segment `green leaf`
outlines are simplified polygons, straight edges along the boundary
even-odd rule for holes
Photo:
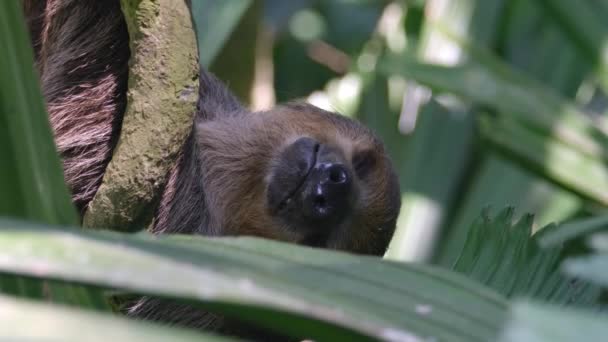
[[[399,260],[426,260],[432,255],[436,239],[440,236],[440,227],[457,194],[457,190],[469,164],[468,155],[472,147],[473,133],[473,115],[446,110],[434,101],[422,108],[414,130],[406,147],[402,148],[407,159],[401,163],[402,175],[400,181],[404,194],[402,211],[399,217],[398,226],[387,252],[387,257]],[[439,135],[443,139],[436,139]]]
[[[259,47],[264,39],[272,39],[260,34],[260,22],[263,18],[263,8],[268,5],[263,2],[257,1],[250,4],[241,14],[228,36],[224,38],[221,48],[211,62],[208,68],[213,74],[225,84],[229,86],[230,91],[243,103],[251,105],[253,97],[252,90],[254,82],[255,74],[259,56]],[[200,34],[206,34],[204,31]]]
[[[604,91],[608,91],[608,56],[605,52],[606,37],[608,36],[608,26],[605,22],[605,12],[597,10],[594,5],[595,0],[582,0],[577,3],[576,10],[573,10],[571,1],[565,0],[542,0],[537,2],[545,12],[547,17],[558,23],[558,27],[576,44],[587,58],[596,66],[597,74]]]
[[[383,72],[390,74],[397,74],[417,81],[439,91],[449,92],[482,105],[490,106],[500,112],[539,130],[592,157],[600,159],[606,158],[608,154],[605,148],[608,144],[608,138],[605,133],[606,124],[592,122],[581,110],[541,84],[514,70],[489,54],[477,51],[475,62],[466,62],[456,66],[449,67],[418,62],[407,56],[395,56],[384,58],[380,67]]]
[[[76,224],[78,220],[64,181],[59,159],[52,138],[51,131],[34,67],[33,54],[27,34],[19,1],[9,0],[0,3],[0,94],[0,170],[0,189],[4,189],[0,195],[0,215],[18,217],[54,224]]]
[[[608,142],[604,127],[591,121],[585,114],[550,90],[518,73],[496,60],[485,55],[473,62],[451,67],[419,63],[407,58],[385,60],[384,68],[387,72],[400,74],[414,79],[435,89],[450,92],[483,105],[490,106],[501,113],[499,117],[504,117],[500,129],[491,126],[487,129],[488,135],[497,144],[534,164],[536,168],[567,188],[572,189],[602,204],[608,204],[607,190],[608,186],[603,176],[607,171],[603,163],[607,155]],[[577,171],[562,166],[559,162],[547,163],[545,141],[535,134],[522,130],[514,130],[521,124],[541,133],[543,137],[550,137],[560,144],[550,145],[556,149],[554,154],[561,159],[572,157],[576,160],[565,159],[570,164],[578,165],[577,170],[583,170],[587,176],[580,176]],[[520,139],[513,139],[513,134],[519,134]],[[580,159],[584,163],[577,164]]]
[[[225,42],[234,28],[236,27],[241,17],[251,4],[251,0],[235,0],[229,1],[207,0],[192,1],[192,14],[197,32],[199,52],[199,62],[202,67],[208,68],[222,48]]]
[[[20,1],[9,0],[0,2],[0,102],[0,190],[0,216],[8,216],[17,217],[54,224],[77,224],[78,220],[64,181],[59,159],[52,138],[52,134],[35,70],[32,51],[23,18]],[[44,298],[58,302],[75,304],[100,309],[109,309],[101,293],[82,288],[7,276],[1,276],[0,281],[0,291],[33,298]]]
[[[589,245],[594,251],[602,253],[608,253],[608,230],[607,230],[604,225],[604,230],[603,228],[602,232],[593,234],[589,240]]]
[[[437,253],[439,242],[445,234],[443,229],[456,205],[462,183],[468,181],[467,174],[474,159],[474,110],[467,104],[441,106],[437,102],[438,98],[433,98],[428,102],[424,99],[430,91],[424,87],[409,81],[403,100],[400,127],[412,135],[406,148],[401,147],[402,152],[394,154],[406,158],[401,164],[402,209],[396,230],[386,257],[409,261],[427,261]],[[498,36],[499,28],[496,24],[502,14],[506,2],[502,0],[471,1],[465,0],[448,1],[434,0],[427,3],[427,15],[408,8],[406,12],[406,34],[420,43],[415,45],[417,55],[426,60],[440,60],[448,62],[469,58],[453,42],[440,36],[431,21],[465,34],[480,45],[492,45]],[[412,15],[425,16],[424,20],[414,17],[413,23],[422,23],[421,27],[411,27]],[[475,208],[476,216],[481,208]],[[412,37],[414,32],[418,32],[418,36]],[[377,108],[373,114],[381,112]]]
[[[584,256],[571,257],[565,260],[562,265],[564,272],[569,275],[590,281],[592,283],[600,285],[605,288],[608,287],[608,233],[606,229],[606,220],[604,216],[595,220],[590,219],[578,224],[574,224],[570,226],[572,234],[565,234],[557,230],[554,235],[558,237],[552,240],[559,242],[561,237],[565,236],[566,239],[570,239],[574,236],[579,237],[585,234],[587,245],[592,248],[593,253],[582,255]],[[601,232],[592,233],[601,229]]]
[[[436,259],[439,264],[450,267],[457,258],[463,247],[472,223],[477,219],[482,208],[486,207],[501,208],[512,206],[518,209],[519,214],[526,212],[541,213],[536,218],[537,225],[543,226],[555,220],[564,220],[576,212],[581,205],[580,198],[570,193],[556,187],[530,172],[494,154],[490,154],[479,166],[474,178],[451,223],[450,234],[445,237]]]
[[[112,341],[144,341],[148,342],[159,341],[229,341],[223,338],[167,327],[156,326],[148,323],[143,323],[113,316],[76,310],[54,305],[42,304],[0,296],[0,322],[0,340],[7,341],[79,341],[101,342]]]
[[[598,158],[594,158],[581,152],[576,148],[555,139],[550,135],[540,133],[522,125],[515,120],[500,116],[493,120],[488,116],[482,116],[480,122],[481,130],[484,137],[502,152],[523,164],[527,169],[532,170],[577,193],[582,196],[604,205],[608,205],[608,179],[605,175],[608,171],[603,160]]]
[[[522,302],[517,302],[513,306],[509,320],[499,338],[499,342],[540,342],[549,341],[553,342],[568,341],[605,341],[608,334],[608,315],[590,311],[569,309],[546,305]]]
[[[544,229],[540,231],[537,237],[540,245],[544,247],[553,246],[558,246],[577,238],[584,237],[591,233],[601,230],[606,230],[608,227],[608,216],[600,216],[587,218],[570,221],[550,229]]]
[[[59,229],[9,221],[0,221],[0,271],[50,278],[173,298],[200,302],[214,310],[270,327],[291,335],[319,340],[345,338],[349,340],[365,340],[369,338],[399,340],[411,338],[459,341],[487,340],[492,338],[500,327],[507,305],[501,296],[451,271],[429,266],[389,262],[378,258],[358,256],[251,238],[154,237],[139,235]]]
[[[585,279],[593,283],[601,285],[604,287],[608,287],[608,253],[603,253],[599,254],[593,254],[581,257],[571,258],[564,261],[563,266],[564,272],[569,275]]]
[[[531,78],[541,81],[545,86],[550,87],[566,98],[575,99],[581,84],[588,75],[592,66],[584,61],[581,53],[577,46],[571,43],[568,39],[554,23],[537,1],[510,1],[507,13],[501,26],[505,27],[504,35],[500,46],[496,48],[505,61]],[[560,58],[553,58],[553,56],[560,56]]]
[[[466,243],[454,263],[452,269],[467,275],[496,290],[507,297],[528,297],[554,303],[569,304],[595,303],[599,297],[599,289],[585,282],[579,281],[565,277],[560,274],[560,264],[562,257],[560,248],[540,248],[535,238],[531,236],[533,220],[533,216],[529,215],[523,216],[517,223],[513,224],[514,208],[507,208],[492,218],[486,210],[469,231]]]

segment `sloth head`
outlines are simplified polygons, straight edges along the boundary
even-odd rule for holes
[[[338,249],[367,254],[383,254],[394,230],[400,204],[399,186],[395,172],[380,140],[367,128],[354,120],[302,103],[285,105],[266,112],[236,114],[198,124],[196,138],[201,154],[203,184],[212,227],[220,227],[223,235],[250,235],[320,247]]]

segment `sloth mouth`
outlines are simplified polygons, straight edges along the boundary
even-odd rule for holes
[[[318,153],[321,146],[317,143],[314,147],[313,152],[311,155],[311,159],[308,164],[309,164],[308,169],[296,180],[295,185],[279,203],[276,210],[278,212],[284,211],[288,205],[292,202],[293,199],[302,189],[317,162]]]

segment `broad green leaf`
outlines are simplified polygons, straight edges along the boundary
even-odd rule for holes
[[[608,287],[608,253],[602,253],[598,254],[592,254],[580,257],[570,258],[564,261],[563,266],[564,272],[569,275],[582,278],[596,284],[602,285],[604,287]]]
[[[608,315],[585,310],[565,309],[561,307],[524,302],[518,302],[513,305],[509,319],[499,339],[500,342],[542,342],[549,341],[553,342],[568,341],[605,341],[608,334]]]
[[[608,262],[608,233],[606,233],[606,226],[602,224],[603,232],[588,235],[587,241],[588,245],[592,248],[595,253],[586,254],[582,256],[568,258],[562,265],[565,273],[577,277],[588,280],[593,283],[608,287]],[[598,229],[596,225],[595,229],[588,229],[581,232],[581,234],[590,232]]]
[[[255,80],[256,66],[258,63],[260,44],[264,44],[263,39],[271,39],[266,37],[259,33],[260,29],[260,22],[263,18],[261,13],[266,3],[259,1],[254,1],[241,13],[230,33],[225,37],[221,48],[217,53],[207,68],[218,78],[225,84],[229,86],[230,91],[244,104],[252,104],[252,100],[255,101],[254,94],[252,94],[253,85]],[[199,32],[205,36],[206,32]]]
[[[592,248],[593,253],[585,254],[581,256],[571,257],[565,260],[562,265],[564,272],[572,276],[587,280],[593,283],[600,285],[605,288],[608,288],[608,232],[605,218],[601,217],[596,220],[588,220],[582,224],[575,224],[570,226],[572,233],[567,235],[557,230],[555,234],[558,238],[565,235],[565,239],[570,239],[577,234],[580,236],[585,235],[587,244]],[[559,242],[559,239],[553,239]]]
[[[575,213],[581,206],[580,198],[553,185],[536,176],[528,170],[521,168],[495,154],[490,154],[479,166],[466,193],[451,223],[449,234],[444,238],[443,243],[438,250],[436,262],[449,268],[457,258],[464,245],[472,223],[478,218],[481,211],[484,207],[503,208],[509,206],[516,207],[519,215],[526,212],[539,213],[536,217],[537,227],[542,227],[554,221],[562,221]]]
[[[0,2],[0,84],[0,190],[0,216],[8,216],[17,217],[54,224],[78,224],[77,217],[64,181],[59,159],[53,141],[51,131],[34,67],[33,55],[23,18],[20,1],[8,0]],[[108,308],[101,293],[78,287],[53,284],[6,276],[1,276],[0,281],[0,290],[33,298],[43,298],[55,301],[102,309]]]
[[[589,246],[595,251],[601,253],[608,253],[608,231],[605,226],[604,226],[602,231],[600,233],[596,233],[591,236],[588,241]]]
[[[599,298],[599,289],[587,283],[563,277],[560,272],[561,252],[559,247],[542,249],[531,235],[533,220],[533,216],[529,215],[524,216],[516,223],[512,224],[514,211],[511,207],[502,211],[494,217],[490,217],[487,211],[473,224],[459,256],[451,268],[457,272],[461,272],[496,290],[507,297],[528,297],[555,303],[568,304],[594,303]]]
[[[584,237],[591,233],[601,230],[606,230],[608,227],[608,216],[603,216],[591,217],[567,222],[563,224],[555,226],[551,229],[544,229],[540,231],[537,237],[540,245],[543,246],[558,246],[577,238]]]
[[[601,162],[606,156],[605,147],[607,142],[605,134],[572,105],[560,100],[552,93],[546,89],[542,89],[531,80],[523,81],[521,76],[503,66],[499,68],[482,66],[470,63],[454,67],[447,67],[417,63],[401,62],[401,69],[396,66],[400,63],[393,60],[391,70],[441,90],[448,91],[485,105],[491,106],[500,111],[501,115],[512,114],[513,122],[522,122],[542,132],[544,136],[552,137],[569,149],[560,148],[555,154],[559,156],[569,151],[568,157],[573,156],[585,161],[577,169],[586,168],[591,174],[581,178],[576,172],[555,163],[551,164],[551,171],[560,173],[557,175],[549,173],[552,178],[567,181],[566,186],[586,195],[600,203],[607,204],[608,200],[605,195],[608,183],[604,185],[608,171]],[[515,132],[511,130],[504,132],[500,130],[491,130],[490,137],[496,140],[501,133],[503,138],[499,143],[504,144],[518,145],[517,149],[508,145],[511,150],[529,159],[533,156],[537,167],[543,166],[540,159],[545,155],[539,152],[543,142],[533,135],[528,134],[525,141],[511,138],[514,133],[527,133],[523,131]]]
[[[0,215],[19,217],[54,224],[77,224],[76,212],[71,203],[61,170],[60,163],[52,138],[51,131],[34,67],[33,55],[23,18],[19,0],[8,0],[0,2],[0,88],[0,160],[2,165],[0,173],[0,189],[4,189],[0,195]]]
[[[430,266],[395,263],[372,257],[364,257],[251,238],[154,237],[139,235],[59,229],[9,221],[0,221],[0,271],[49,278],[198,302],[217,311],[264,325],[295,336],[323,340],[346,338],[353,340],[382,339],[386,340],[429,339],[457,341],[485,341],[493,338],[500,327],[507,305],[501,296],[453,272]]]
[[[601,159],[591,157],[549,135],[537,132],[513,120],[499,116],[496,120],[486,116],[481,118],[481,130],[484,137],[502,151],[522,163],[530,170],[534,170],[564,187],[601,204],[608,205],[608,170]]]
[[[149,342],[174,341],[229,341],[223,338],[195,333],[190,331],[138,322],[110,315],[76,310],[55,305],[43,304],[1,296],[0,297],[0,341],[55,341],[72,342],[143,341]]]
[[[608,26],[605,21],[605,12],[599,11],[595,7],[593,3],[595,0],[579,0],[574,11],[572,7],[572,2],[565,0],[542,0],[537,3],[546,13],[548,18],[550,18],[560,25],[557,26],[565,32],[597,69],[597,75],[604,91],[608,91],[608,55],[605,51],[608,37]]]
[[[402,209],[395,234],[387,253],[387,257],[406,261],[427,261],[435,254],[442,236],[442,229],[446,224],[459,196],[459,187],[466,181],[467,173],[473,160],[474,144],[474,120],[473,109],[467,104],[456,106],[439,106],[435,97],[429,101],[425,99],[429,90],[411,81],[406,88],[401,111],[400,128],[411,135],[407,147],[401,146],[403,152],[396,154],[406,156],[401,164]],[[414,27],[414,31],[421,31],[420,36],[413,39],[420,42],[416,47],[418,56],[427,61],[439,61],[450,64],[468,58],[465,52],[453,42],[440,35],[435,26],[430,23],[431,19],[462,34],[466,34],[480,45],[492,45],[498,36],[498,27],[495,23],[501,15],[505,0],[470,1],[466,0],[431,0],[426,3],[426,11],[433,14],[427,16],[420,30]],[[420,14],[408,8],[406,12],[406,26],[410,16]]]
[[[479,104],[492,107],[500,112],[539,130],[592,157],[602,159],[608,155],[605,148],[608,144],[608,138],[604,132],[605,124],[592,122],[580,109],[563,99],[546,87],[505,65],[497,59],[486,53],[480,53],[474,62],[467,62],[450,67],[417,62],[409,56],[387,57],[381,63],[381,70],[389,74],[397,74],[417,81],[439,91],[452,93]]]
[[[473,121],[471,115],[447,110],[435,102],[431,102],[422,109],[415,129],[411,136],[407,146],[403,149],[407,159],[402,162],[403,175],[400,181],[404,194],[402,201],[403,204],[398,223],[398,227],[387,252],[387,257],[399,260],[419,261],[428,259],[433,253],[435,241],[439,236],[441,224],[452,205],[469,162],[468,154],[473,142]]]
[[[233,0],[229,1],[211,0],[197,0],[192,2],[192,14],[197,32],[199,52],[199,62],[202,67],[208,68],[223,46],[226,40],[239,21],[242,15],[251,4],[251,0]]]
[[[535,79],[541,82],[566,98],[574,100],[582,82],[587,76],[592,67],[590,63],[585,63],[583,55],[575,44],[570,41],[554,23],[537,1],[510,1],[508,12],[503,25],[505,32],[500,46],[495,49],[506,62],[522,72],[526,73],[527,77]],[[558,54],[561,58],[552,58]]]
[[[546,22],[541,12],[536,9],[533,2],[523,1],[497,1],[493,5],[497,10],[498,15],[493,16],[482,13],[481,4],[491,7],[494,1],[472,1],[477,7],[474,17],[480,17],[477,22],[486,22],[485,34],[499,30],[496,38],[489,44],[480,43],[475,37],[478,33],[472,28],[463,34],[442,22],[428,25],[441,32],[445,26],[461,35],[478,46],[489,47],[507,63],[517,69],[526,72],[527,77],[539,80],[568,98],[573,97],[589,66],[580,62],[580,57],[569,43],[561,36],[560,32]],[[574,194],[564,190],[542,179],[543,174],[537,175],[517,164],[499,157],[494,150],[484,148],[485,144],[479,144],[475,154],[479,163],[467,173],[466,187],[460,193],[459,205],[454,214],[453,220],[446,225],[447,232],[436,254],[439,260],[451,260],[453,256],[464,243],[470,224],[484,206],[491,205],[497,209],[508,205],[517,207],[520,211],[535,212],[537,219],[537,224],[541,226],[549,222],[565,219],[582,208],[582,200]],[[476,63],[479,58],[479,53],[473,51],[438,32],[438,34],[462,49],[469,62]],[[483,108],[473,107],[474,114],[483,113]],[[498,113],[499,117],[506,117],[510,114]],[[557,53],[561,58],[550,58]]]

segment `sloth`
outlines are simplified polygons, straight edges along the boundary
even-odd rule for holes
[[[381,142],[369,129],[355,121],[301,102],[288,103],[268,111],[253,113],[243,108],[221,82],[203,70],[201,74],[201,89],[198,118],[179,165],[170,176],[168,187],[172,193],[164,196],[156,217],[155,233],[175,232],[214,235],[250,235],[314,246],[346,250],[358,253],[377,255],[383,253],[394,229],[399,203],[399,194],[397,180]]]
[[[214,236],[248,235],[322,248],[336,249],[361,254],[382,255],[386,249],[394,230],[400,206],[399,184],[391,162],[381,141],[372,131],[357,121],[302,102],[291,102],[267,111],[252,112],[243,106],[224,84],[206,70],[200,70],[199,98],[191,132],[183,146],[160,197],[151,232],[157,234],[181,233]],[[23,5],[55,141],[62,158],[65,177],[77,209],[83,213],[97,190],[117,140],[126,103],[129,51],[129,38],[118,0],[24,0]],[[218,316],[184,305],[144,296],[127,308],[126,313],[134,317],[211,330],[236,331],[231,323]]]

